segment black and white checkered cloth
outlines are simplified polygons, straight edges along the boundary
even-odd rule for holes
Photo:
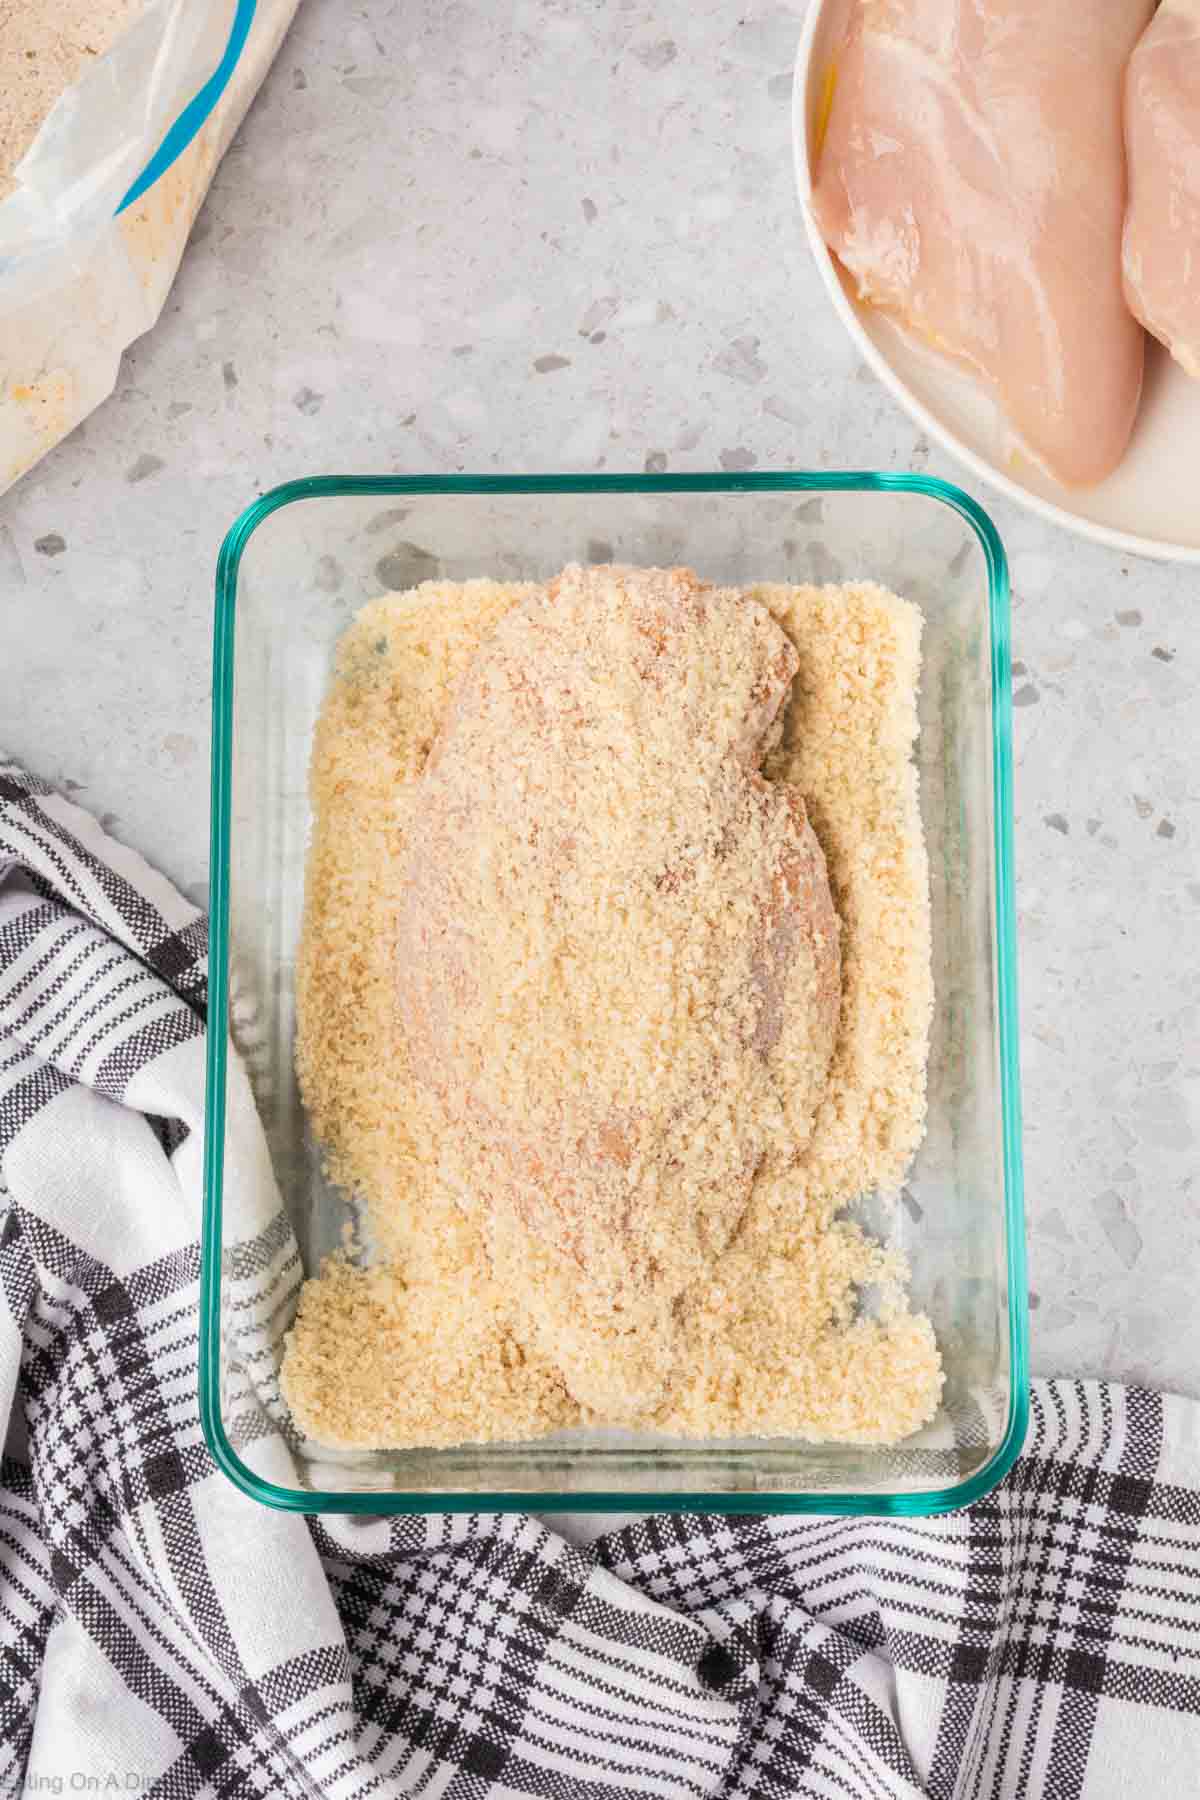
[[[657,1518],[578,1550],[528,1517],[304,1518],[257,1507],[215,1470],[201,1438],[195,1384],[206,929],[196,910],[76,806],[0,763],[0,1398],[8,1422],[0,1489],[0,1790],[5,1794],[104,1792],[184,1797],[545,1796],[549,1800],[768,1800],[1132,1796],[1176,1800],[1200,1794],[1200,1407],[1146,1391],[1067,1381],[1037,1383],[1026,1451],[1001,1489],[964,1513],[938,1520]],[[267,1171],[258,1203],[271,1266],[294,1265]],[[266,1168],[254,1115],[246,1109],[243,1165]]]

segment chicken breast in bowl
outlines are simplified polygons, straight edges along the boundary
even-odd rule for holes
[[[1122,293],[1121,244],[1126,188],[1121,116],[1124,67],[1154,7],[1150,0],[856,0],[831,74],[832,100],[816,163],[813,209],[823,235],[863,301],[883,309],[913,335],[989,382],[1019,447],[1061,483],[1096,484],[1117,466],[1133,428],[1142,379],[1143,337]]]
[[[1129,174],[1129,197],[1123,248],[1125,294],[1135,315],[1193,378],[1200,378],[1200,0],[1164,0],[1130,58],[1125,91],[1125,127]]]

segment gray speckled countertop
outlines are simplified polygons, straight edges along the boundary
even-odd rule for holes
[[[958,472],[931,450],[858,360],[826,302],[802,241],[791,176],[789,72],[803,5],[687,0],[583,8],[558,0],[453,0],[304,0],[291,38],[218,176],[161,324],[128,355],[116,395],[0,504],[0,745],[73,791],[198,898],[206,886],[210,613],[213,560],[224,529],[258,489],[312,472],[849,466]],[[1015,586],[1017,836],[1034,1370],[1133,1378],[1199,1396],[1200,1134],[1200,573],[1133,561],[1081,543],[982,493],[1008,544]]]

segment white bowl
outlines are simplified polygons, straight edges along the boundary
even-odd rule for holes
[[[796,174],[805,225],[812,252],[836,310],[866,361],[923,431],[989,485],[1035,513],[1082,536],[1123,551],[1168,560],[1200,564],[1200,383],[1190,379],[1155,341],[1148,338],[1144,393],[1132,440],[1119,467],[1105,482],[1088,489],[1066,489],[1024,458],[1014,467],[1010,438],[994,400],[983,384],[912,342],[876,308],[858,303],[846,278],[822,238],[811,209],[813,132],[827,71],[842,34],[850,0],[812,0],[799,45],[793,91],[793,137]]]

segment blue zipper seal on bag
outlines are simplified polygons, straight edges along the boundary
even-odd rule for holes
[[[117,216],[140,198],[172,165],[198,134],[222,95],[240,58],[255,16],[257,0],[237,0],[236,10],[225,51],[215,70],[171,125],[155,153],[127,191],[116,210]]]

